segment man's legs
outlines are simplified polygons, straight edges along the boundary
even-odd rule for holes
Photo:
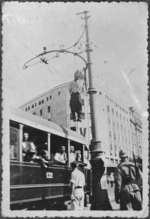
[[[77,121],[81,121],[82,108],[82,104],[81,95],[79,94],[78,93],[77,98],[76,110],[78,117]]]
[[[71,95],[70,103],[70,107],[72,116],[74,121],[76,120],[75,109],[76,102],[74,94]]]

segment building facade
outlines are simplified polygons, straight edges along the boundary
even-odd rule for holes
[[[101,140],[102,148],[106,153],[106,157],[109,163],[114,165],[118,164],[119,160],[119,150],[123,149],[127,150],[130,158],[132,159],[133,153],[138,157],[142,157],[142,125],[141,118],[137,111],[132,107],[126,108],[122,106],[109,94],[103,88],[98,88],[96,96],[96,108],[98,111],[98,115],[99,115],[97,119],[99,132],[99,139]],[[69,104],[70,100],[70,96],[68,90],[68,83],[57,86],[52,89],[29,101],[20,107],[22,109],[28,112],[44,118],[45,119],[56,123],[60,125],[71,129],[78,132],[86,137],[86,138],[90,144],[92,138],[91,131],[91,117],[89,103],[89,96],[86,94],[82,94],[82,122],[73,122]]]

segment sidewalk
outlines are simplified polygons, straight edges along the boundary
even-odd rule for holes
[[[109,184],[108,186],[108,194],[110,202],[111,205],[113,210],[119,210],[120,206],[120,205],[115,202],[114,190],[114,186],[112,187],[111,188]]]

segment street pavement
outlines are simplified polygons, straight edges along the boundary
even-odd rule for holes
[[[118,205],[115,201],[114,190],[114,184],[112,188],[109,183],[108,185],[108,194],[109,200],[113,210],[115,211],[120,209],[118,208],[120,207],[119,204]],[[86,208],[85,206],[84,209],[85,210],[90,210],[91,205],[89,203]]]
[[[109,200],[111,204],[113,210],[119,210],[120,205],[115,202],[114,189],[114,184],[112,188],[109,183],[108,185],[108,194]]]
[[[115,210],[113,211],[119,210],[119,203],[118,205],[115,201],[114,190],[114,186],[112,187],[111,188],[110,184],[108,184],[108,194],[109,200],[113,210]],[[88,204],[85,208],[84,206],[84,211],[90,211],[91,204]],[[71,205],[72,204],[68,203],[68,210],[71,210]]]

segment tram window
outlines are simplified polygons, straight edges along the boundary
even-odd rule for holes
[[[82,163],[83,161],[83,145],[73,141],[70,141],[70,155],[71,153],[75,153],[75,157],[77,160],[77,157],[81,158]],[[70,162],[73,162],[73,159],[72,161],[73,157],[71,154],[70,158]],[[74,149],[74,152],[72,150],[72,145]]]
[[[67,139],[63,138],[59,136],[53,135],[51,135],[51,159],[53,160],[54,164],[56,164],[61,165],[69,163],[65,161],[64,163],[63,162],[59,162],[58,159],[57,160],[59,153],[60,155],[60,150],[63,145],[64,147],[62,148],[66,150],[64,152],[64,156],[65,160],[69,161],[68,160],[68,144]],[[63,156],[62,157],[63,159]]]
[[[22,145],[23,148],[22,149],[24,148],[23,156],[23,160],[27,162],[29,162],[31,161],[39,163],[40,160],[38,156],[42,157],[43,151],[48,151],[47,137],[47,133],[37,129],[25,126],[23,132],[23,140],[24,142],[25,133],[28,133],[28,139],[25,141],[29,142],[28,144],[23,142]],[[26,150],[27,147],[27,152]]]
[[[10,127],[10,159],[13,160],[19,160],[19,132],[18,128],[12,127]]]

